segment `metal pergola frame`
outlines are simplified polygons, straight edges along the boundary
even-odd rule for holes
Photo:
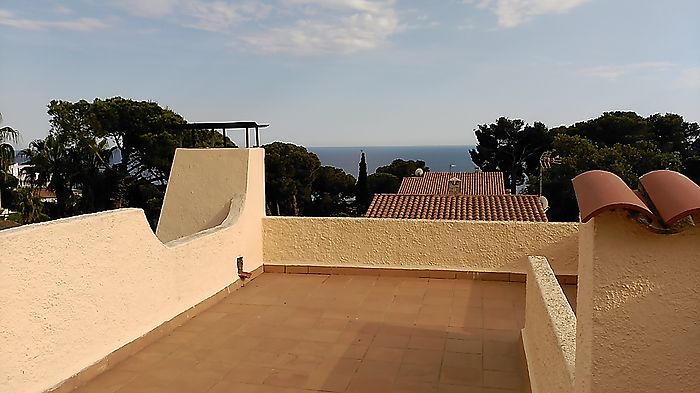
[[[228,121],[224,122],[195,122],[178,125],[174,127],[191,131],[191,135],[192,147],[195,143],[195,130],[217,130],[221,129],[223,134],[224,147],[226,147],[226,130],[233,129],[245,129],[245,138],[246,148],[250,148],[250,137],[249,133],[250,129],[255,129],[255,147],[260,147],[259,129],[268,127],[269,123],[258,123],[254,121]]]

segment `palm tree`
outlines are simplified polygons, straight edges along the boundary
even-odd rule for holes
[[[13,146],[6,142],[16,142],[18,137],[18,132],[9,126],[0,127],[0,173],[2,177],[2,183],[3,185],[7,183],[7,175],[6,171],[13,161],[15,156],[15,152]],[[2,189],[0,189],[0,211],[2,211]],[[0,124],[2,124],[2,115],[0,112]]]
[[[30,143],[28,148],[21,151],[29,160],[29,167],[27,172],[32,174],[34,186],[39,187],[45,187],[55,192],[57,201],[56,206],[58,217],[64,217],[67,212],[68,202],[72,195],[72,189],[71,185],[72,171],[74,167],[71,163],[71,155],[64,142],[54,135],[50,134],[43,140],[37,140]]]

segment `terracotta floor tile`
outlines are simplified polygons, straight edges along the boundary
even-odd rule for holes
[[[411,381],[407,382],[398,380],[394,385],[390,393],[438,393],[438,384],[434,383],[419,383]]]
[[[332,344],[329,354],[335,356],[342,358],[358,359],[362,359],[368,350],[369,346],[368,344]]]
[[[524,361],[517,356],[509,355],[501,355],[490,353],[483,355],[483,366],[484,370],[507,371],[515,372],[519,372],[524,369],[525,365],[523,363]]]
[[[381,361],[387,361],[400,362],[406,349],[402,348],[397,348],[383,347],[375,345],[371,345],[364,357],[364,359],[370,360]]]
[[[363,358],[353,378],[358,378],[394,381],[400,366],[400,362],[381,361],[367,360]]]
[[[440,365],[442,362],[443,352],[434,350],[412,349],[407,349],[404,354],[402,359],[402,363],[411,364],[426,365],[431,366],[436,365]]]
[[[91,380],[89,384],[75,390],[74,393],[112,393],[130,382],[138,376],[138,373],[133,371],[121,370],[113,370],[113,371],[102,374]]]
[[[406,335],[398,335],[394,334],[378,333],[374,338],[371,344],[373,346],[395,348],[407,348],[410,340],[410,336]]]
[[[401,363],[396,379],[397,382],[406,382],[407,384],[411,382],[418,383],[428,383],[437,384],[438,380],[439,380],[441,367],[436,364],[431,365],[427,364],[423,364],[421,365],[417,364]]]
[[[291,370],[274,370],[263,382],[264,385],[269,385],[281,387],[296,388],[305,388],[310,373]]]
[[[481,354],[483,350],[483,343],[481,339],[462,339],[448,338],[445,343],[445,351],[448,352],[468,353],[477,354]]]
[[[483,363],[481,354],[456,353],[454,352],[445,352],[443,355],[443,359],[442,364],[443,366],[459,368],[475,368],[482,369],[482,365]]]
[[[524,366],[520,359],[520,328],[524,319],[524,284],[518,283],[400,277],[304,274],[294,275],[265,273],[198,316],[79,389],[77,393],[190,392],[264,392],[279,393],[304,392],[431,392],[522,393]]]
[[[393,381],[383,379],[361,378],[360,377],[351,379],[349,386],[347,390],[348,393],[382,393],[391,392],[394,387]]]
[[[501,371],[485,370],[483,376],[484,379],[483,384],[485,387],[506,389],[521,389],[524,381],[521,373],[515,372],[507,372]]]
[[[443,384],[438,384],[438,393],[483,393],[483,387],[471,386],[457,385]],[[507,392],[500,392],[503,393],[509,393]]]
[[[310,375],[305,387],[306,389],[315,391],[336,392],[346,392],[352,378],[352,374],[342,374],[331,372],[328,373],[324,372],[315,372]]]
[[[408,348],[411,349],[437,350],[440,351],[444,350],[445,344],[445,338],[441,337],[429,337],[418,335],[412,335],[408,344]]]
[[[450,367],[444,366],[441,368],[440,381],[441,384],[459,385],[475,386],[476,387],[481,386],[483,375],[482,369],[472,368]]]
[[[228,381],[250,384],[262,384],[265,379],[271,375],[274,369],[270,367],[247,365],[244,364],[237,367],[225,375],[222,379]]]
[[[240,393],[257,393],[261,385],[253,384],[247,384],[235,382],[224,380],[225,381],[220,381],[211,388],[207,393],[233,393],[231,392]]]

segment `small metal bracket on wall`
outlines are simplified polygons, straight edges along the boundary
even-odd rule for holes
[[[251,277],[251,273],[243,271],[244,265],[243,256],[239,256],[236,260],[237,268],[237,272],[240,279],[243,280],[247,279]]]

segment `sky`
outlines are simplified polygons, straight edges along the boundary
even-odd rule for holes
[[[700,0],[259,0],[0,0],[0,110],[4,124],[21,132],[20,148],[48,134],[50,127],[46,112],[49,101],[120,97],[154,101],[181,114],[187,121],[253,120],[272,124],[260,134],[263,143],[279,140],[309,146],[475,145],[474,128],[503,116],[543,122],[551,127],[592,118],[610,110],[631,110],[645,116],[655,113],[677,112],[688,121],[700,121]]]

